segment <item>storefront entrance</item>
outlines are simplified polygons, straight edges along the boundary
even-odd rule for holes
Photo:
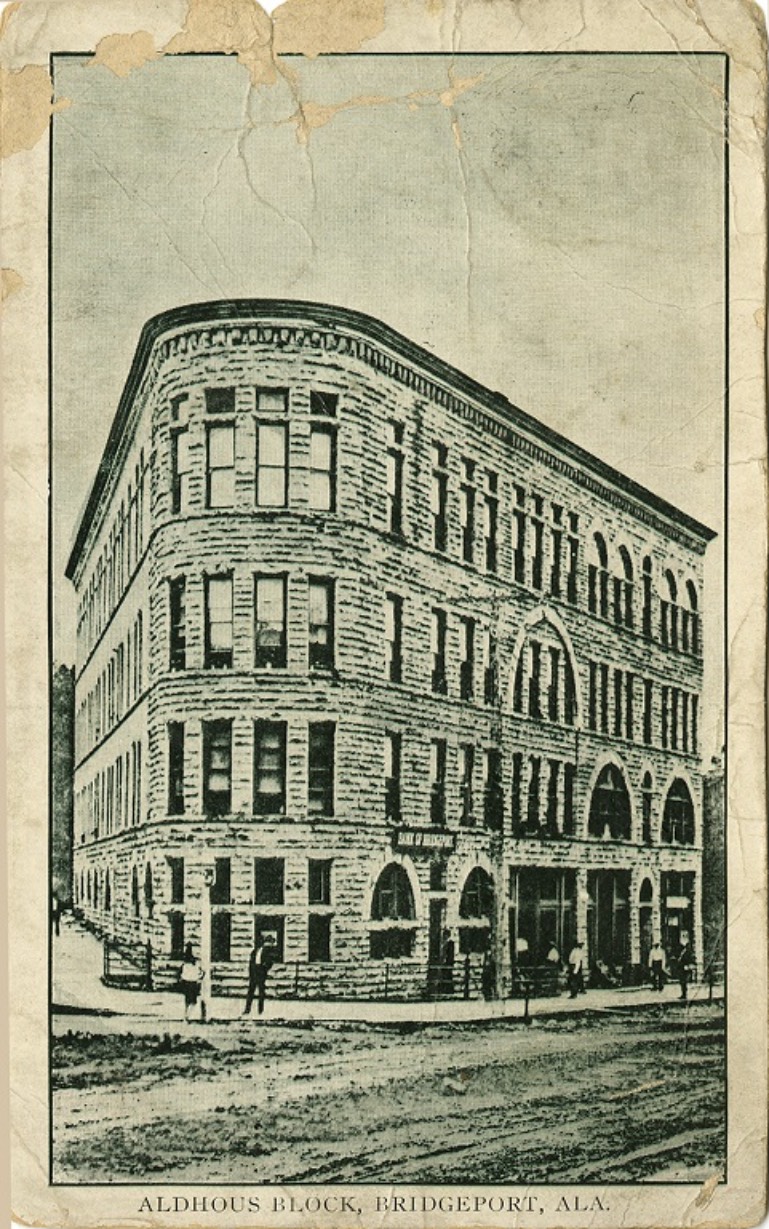
[[[661,884],[662,941],[668,955],[675,959],[684,941],[694,944],[693,912],[694,872],[662,872]]]
[[[510,959],[512,964],[544,965],[551,947],[556,946],[562,962],[567,959],[575,940],[574,904],[575,896],[575,871],[524,867],[511,871],[511,894],[512,902],[509,914]]]
[[[591,967],[605,964],[610,970],[621,970],[629,961],[629,911],[630,871],[602,871],[588,872],[588,959]]]
[[[648,964],[648,956],[654,941],[653,926],[653,885],[649,879],[645,879],[641,886],[639,897],[639,924],[640,958],[641,965],[646,968]]]

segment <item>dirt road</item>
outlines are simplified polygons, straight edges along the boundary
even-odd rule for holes
[[[347,1024],[294,1027],[273,1025],[197,1027],[184,1037],[65,1033],[54,1044],[54,1129],[56,1181],[289,1182],[615,1182],[646,1179],[700,1181],[722,1167],[724,1150],[723,1095],[723,1016],[716,1006],[670,1006],[554,1020],[549,1023],[429,1026],[408,1031]]]

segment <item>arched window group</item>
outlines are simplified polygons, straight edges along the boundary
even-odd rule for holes
[[[574,725],[577,717],[577,690],[575,674],[570,651],[557,629],[547,619],[542,619],[530,632],[520,649],[513,676],[513,711],[538,720],[547,720],[563,725]]]

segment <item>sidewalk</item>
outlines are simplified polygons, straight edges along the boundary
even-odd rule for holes
[[[432,1002],[384,1002],[269,999],[269,986],[264,1016],[242,1017],[243,999],[215,997],[209,1003],[209,1021],[236,1024],[245,1029],[264,1023],[334,1021],[404,1024],[468,1023],[496,1020],[521,1020],[524,1015],[524,1000],[514,999],[486,1001],[479,999]],[[112,988],[102,985],[102,943],[67,914],[62,918],[60,935],[53,938],[53,1011],[65,1018],[81,1015],[127,1016],[150,1022],[184,1022],[183,996],[173,992],[148,992]],[[533,1019],[588,1012],[613,1012],[678,1000],[680,987],[673,981],[659,993],[648,987],[592,990],[573,1000],[568,995],[531,999],[528,1012]],[[708,986],[694,985],[689,988],[690,1002],[708,1002]],[[713,999],[723,998],[723,986],[714,986]]]

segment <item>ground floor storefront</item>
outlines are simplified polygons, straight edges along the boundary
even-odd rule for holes
[[[526,983],[526,970],[549,970],[548,992],[563,979],[573,947],[582,944],[586,977],[615,984],[638,984],[647,977],[651,944],[661,941],[671,970],[684,943],[701,959],[699,850],[574,841],[546,851],[533,842],[504,842],[490,833],[413,830],[408,834],[370,833],[364,850],[360,832],[275,825],[258,829],[191,834],[164,828],[146,832],[141,840],[120,838],[76,855],[74,903],[83,920],[105,938],[105,976],[129,978],[132,966],[159,988],[174,983],[187,945],[205,968],[212,994],[245,994],[251,953],[269,937],[273,954],[269,983],[275,996],[318,998],[442,998],[510,995]]]

